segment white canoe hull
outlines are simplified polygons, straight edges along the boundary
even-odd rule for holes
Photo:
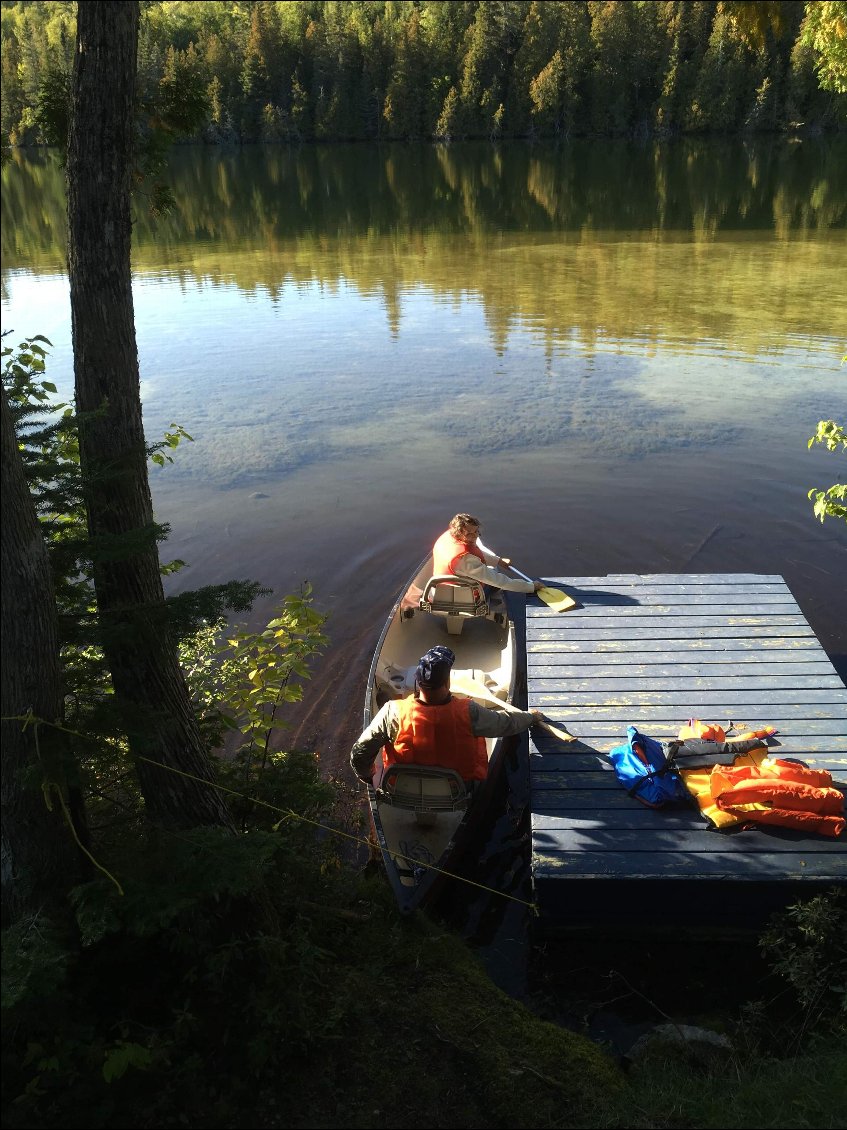
[[[420,597],[432,572],[432,559],[425,560],[401,593],[392,609],[377,646],[369,675],[364,714],[365,727],[387,699],[404,697],[414,692],[414,671],[420,656],[437,643],[449,646],[456,654],[454,672],[465,672],[486,690],[479,703],[490,708],[492,694],[506,702],[513,702],[515,687],[515,635],[503,594],[487,595],[487,615],[462,615],[459,631],[458,616],[423,610],[420,606]],[[453,873],[493,790],[493,782],[500,769],[502,741],[487,738],[489,772],[487,780],[476,791],[470,806],[452,811],[428,811],[425,796],[416,810],[387,803],[380,795],[381,758],[377,758],[372,787],[368,788],[373,834],[401,910],[410,911],[426,903],[448,875]]]

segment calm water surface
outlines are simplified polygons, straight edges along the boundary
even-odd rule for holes
[[[847,145],[840,141],[729,143],[415,146],[176,151],[169,174],[179,212],[156,225],[140,211],[135,227],[134,288],[146,431],[152,441],[176,420],[196,438],[152,478],[157,517],[173,525],[163,556],[190,561],[174,588],[252,577],[282,594],[310,580],[333,641],[293,722],[295,739],[319,747],[327,770],[341,766],[360,724],[367,663],[392,598],[454,511],[469,510],[484,518],[484,539],[533,575],[733,571],[783,574],[822,642],[842,668],[847,650],[847,540],[842,526],[814,521],[805,491],[843,478],[842,458],[805,446],[819,418],[847,416],[847,370],[839,370],[847,325]],[[54,155],[16,155],[2,173],[2,324],[16,335],[43,333],[54,342],[48,374],[69,397],[72,374],[62,175]],[[255,610],[254,623],[270,613],[271,598]]]

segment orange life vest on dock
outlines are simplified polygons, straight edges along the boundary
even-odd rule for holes
[[[485,779],[488,771],[488,759],[485,738],[474,736],[470,719],[470,699],[452,698],[443,704],[425,704],[412,696],[395,702],[401,724],[394,742],[383,747],[383,764],[385,768],[395,763],[437,766],[454,769],[467,781]]]
[[[456,539],[448,529],[437,540],[433,548],[433,575],[457,575],[454,567],[457,560],[462,556],[469,553],[475,556],[485,564],[485,558],[482,552],[475,546],[469,545]]]
[[[844,798],[840,791],[832,786],[832,776],[828,771],[810,769],[789,761],[764,759],[759,765],[716,766],[710,773],[710,791],[713,802],[720,811],[730,817],[732,823],[749,822],[787,827],[836,838],[845,828]]]

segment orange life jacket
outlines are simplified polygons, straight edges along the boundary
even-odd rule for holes
[[[433,575],[457,575],[454,567],[458,559],[462,556],[469,553],[477,557],[485,564],[485,558],[482,552],[474,545],[469,545],[456,539],[448,529],[437,540],[433,548]]]
[[[810,769],[789,761],[764,759],[760,765],[716,766],[710,774],[710,791],[714,804],[736,823],[750,822],[777,825],[837,837],[845,827],[844,798],[839,790],[832,787],[832,777],[828,771]]]
[[[683,741],[693,739],[715,741],[719,743],[728,742],[739,742],[756,738],[767,738],[777,734],[777,729],[772,726],[765,726],[755,730],[746,731],[742,734],[727,736],[726,731],[719,724],[702,722],[698,719],[689,719],[688,723],[680,728],[678,738]]]
[[[484,780],[488,770],[488,759],[485,739],[473,734],[470,718],[470,699],[452,698],[443,704],[426,704],[411,696],[395,702],[401,724],[394,742],[383,747],[383,764],[385,768],[395,763],[409,763],[450,768],[457,770],[464,780]]]
[[[683,741],[690,739],[705,740],[710,740],[722,743],[726,740],[725,730],[719,724],[705,723],[697,719],[689,719],[688,723],[680,728],[678,738]]]

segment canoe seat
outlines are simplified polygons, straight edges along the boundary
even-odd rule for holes
[[[447,618],[447,629],[450,634],[459,634],[466,618],[485,617],[489,616],[489,606],[483,585],[476,581],[451,575],[434,575],[424,585],[419,603],[420,609],[427,612],[443,615]]]
[[[455,811],[467,807],[469,797],[465,783],[457,771],[442,767],[407,764],[398,764],[387,767],[376,791],[378,802],[417,812],[435,813]]]

